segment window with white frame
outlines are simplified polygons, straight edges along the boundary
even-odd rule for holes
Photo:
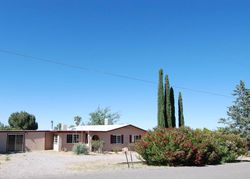
[[[111,139],[110,140],[111,144],[123,144],[123,139],[124,141],[123,137],[124,139],[123,135],[111,135]]]
[[[73,143],[74,144],[75,143],[79,143],[79,134],[67,134],[67,143]]]
[[[135,143],[137,141],[141,139],[141,135],[130,135],[130,143]]]

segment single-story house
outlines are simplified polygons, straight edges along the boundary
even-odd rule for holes
[[[133,146],[134,142],[142,137],[146,132],[146,131],[133,125],[127,124],[123,125],[96,125],[80,126],[73,128],[65,130],[44,130],[32,131],[28,130],[20,131],[0,131],[0,153],[13,152],[18,152],[42,150],[68,151],[71,151],[74,144],[78,143],[82,143],[86,144],[91,149],[91,140],[102,140],[104,143],[103,150],[105,151],[120,150],[125,147]]]

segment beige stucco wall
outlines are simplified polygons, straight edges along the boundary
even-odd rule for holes
[[[44,150],[45,150],[45,132],[39,132],[35,131],[37,132],[26,132],[25,135],[25,150],[27,151]]]
[[[37,131],[15,132],[7,131],[9,132],[0,132],[0,154],[2,151],[2,153],[6,152],[7,146],[7,137],[8,133],[13,134],[24,134],[24,141],[25,151],[45,150],[49,150],[53,149],[53,139],[54,133],[42,131],[41,132]],[[134,145],[129,143],[129,136],[132,135],[139,135],[143,136],[145,133],[145,131],[135,127],[131,126],[126,126],[126,127],[118,129],[108,132],[89,132],[89,134],[91,138],[95,135],[99,135],[97,136],[101,139],[100,140],[104,141],[104,146],[103,150],[108,151],[116,150],[120,150],[125,147],[128,147],[132,145]],[[86,132],[56,132],[60,137],[60,151],[62,151],[66,149],[67,151],[71,151],[74,145],[75,144],[68,144],[67,141],[67,134],[79,134],[80,138],[80,143],[85,143],[85,138]],[[124,143],[122,144],[111,144],[110,141],[110,136],[112,135],[123,135],[124,137]]]
[[[75,132],[71,133],[59,133],[58,135],[60,136],[61,142],[61,149],[59,150],[64,151],[64,150],[71,151],[72,151],[72,149],[74,145],[74,144],[67,143],[67,134],[78,134],[80,138],[79,137],[80,142],[79,140],[80,143],[85,143],[85,132]]]
[[[5,153],[6,151],[7,145],[6,147],[7,141],[7,133],[5,132],[0,132],[0,153]]]
[[[54,141],[53,135],[54,137],[53,133],[49,132],[46,132],[45,135],[45,150],[53,150],[53,139]]]
[[[108,132],[89,132],[91,138],[95,135],[99,135],[97,136],[101,139],[100,140],[104,141],[104,146],[103,150],[105,151],[120,150],[125,147],[133,146],[134,145],[130,143],[129,138],[130,135],[139,135],[143,136],[145,133],[145,131],[132,126],[129,126],[122,128]],[[74,145],[75,144],[68,144],[67,141],[67,134],[75,134],[73,133],[59,133],[58,135],[60,136],[61,142],[61,150],[64,150],[71,151]],[[123,135],[124,137],[124,143],[122,144],[111,144],[110,140],[110,136],[112,135]],[[78,132],[77,134],[81,135],[80,136],[80,143],[85,143],[85,132]]]
[[[143,136],[145,133],[146,132],[142,130],[132,126],[126,126],[128,127],[121,128],[113,131],[107,132],[91,132],[91,136],[96,135],[98,135],[100,139],[100,140],[104,141],[104,146],[103,150],[105,151],[120,150],[125,147],[129,147],[131,144],[132,146],[134,145],[130,143],[129,138],[130,135],[139,135]],[[111,144],[110,140],[110,136],[112,135],[123,135],[124,137],[124,143],[122,144]]]

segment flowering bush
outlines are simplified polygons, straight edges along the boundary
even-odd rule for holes
[[[247,154],[246,143],[239,136],[231,134],[229,135],[223,134],[219,132],[210,131],[206,129],[202,130],[193,130],[189,128],[180,128],[178,129],[156,129],[147,133],[140,141],[136,143],[135,149],[141,156],[145,160],[147,164],[152,165],[159,165],[182,166],[202,166],[208,164],[219,164],[225,162],[230,162],[235,160],[241,155]]]

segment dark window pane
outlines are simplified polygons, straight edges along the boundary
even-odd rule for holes
[[[67,143],[73,143],[73,138],[71,134],[68,134],[67,137]]]

